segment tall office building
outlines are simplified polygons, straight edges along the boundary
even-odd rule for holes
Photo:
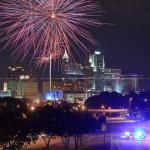
[[[104,56],[101,50],[97,49],[98,50],[95,50],[93,54],[90,54],[89,58],[89,62],[90,66],[92,69],[93,77],[93,81],[92,90],[99,91],[103,91],[104,89],[104,73],[105,67]]]
[[[63,82],[62,80],[63,84],[63,91],[66,92],[70,91],[74,92],[78,91],[82,91],[84,90],[83,87],[84,87],[83,84],[84,84],[83,82],[85,81],[81,80],[84,76],[83,68],[82,64],[76,64],[70,63],[69,58],[67,53],[65,51],[63,58]]]
[[[10,65],[8,68],[8,78],[20,78],[20,76],[24,74],[24,70],[23,67],[22,67],[18,65],[18,66],[11,67]]]
[[[65,51],[63,58],[63,78],[64,78],[72,79],[81,77],[85,74],[83,72],[82,65],[80,64],[75,64],[70,62],[67,52]]]
[[[63,56],[63,65],[62,63],[63,67],[62,73],[63,71],[63,76],[65,76],[66,72],[68,72],[70,70],[69,57],[66,51],[65,52]]]

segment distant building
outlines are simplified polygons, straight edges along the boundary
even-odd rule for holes
[[[95,53],[90,54],[89,57],[89,62],[90,66],[92,69],[92,73],[93,81],[92,90],[99,91],[103,91],[104,89],[104,75],[105,65],[104,56],[101,50],[98,49],[93,52]]]
[[[115,91],[121,93],[122,91],[122,82],[121,84],[122,78],[121,80],[122,76],[121,73],[121,69],[110,69],[106,68],[104,72],[104,91],[111,91],[109,92]]]
[[[21,98],[22,98],[22,93],[21,82],[18,81],[20,80],[13,79],[15,80],[11,79],[4,82],[4,91],[13,91],[14,92],[16,97]]]
[[[23,79],[28,79],[32,77],[33,75],[32,69],[29,70],[25,72],[24,68],[22,66],[18,65],[14,66],[9,66],[8,69],[8,78],[16,79],[20,79],[18,78]]]
[[[63,72],[63,78],[67,78],[72,80],[76,78],[80,78],[84,77],[83,68],[84,67],[80,64],[75,64],[77,65],[71,64],[65,64]]]
[[[52,80],[51,89],[52,91],[57,90],[62,90],[64,94],[62,95],[64,96],[63,99],[69,102],[74,102],[78,99],[79,101],[79,99],[83,99],[83,95],[85,95],[84,92],[84,88],[83,81],[85,80],[80,81],[80,79],[78,79],[74,80],[69,78],[65,78],[61,80]],[[43,92],[42,90],[43,95],[42,93],[43,96],[45,92],[49,90],[50,86],[49,83],[50,85],[49,81],[43,81],[42,86]],[[84,98],[85,100],[85,97]]]
[[[89,58],[86,62],[82,63],[74,64],[69,62],[69,58],[67,53],[65,50],[62,63],[63,63],[62,78],[52,79],[51,86],[51,90],[58,91],[63,91],[64,100],[71,102],[88,99],[87,98],[92,95],[97,94],[103,91],[115,91],[120,93],[127,94],[131,91],[137,91],[139,88],[139,82],[140,76],[133,74],[128,74],[122,75],[122,70],[118,69],[106,68],[105,65],[104,54],[100,49],[96,49],[93,53],[89,54]],[[31,99],[42,98],[45,92],[50,90],[50,82],[47,80],[43,80],[39,81],[31,79],[32,74],[32,70],[26,74],[24,73],[24,69],[19,66],[15,67],[8,67],[8,74],[9,80],[4,81],[4,88],[0,95],[14,95],[19,98],[27,98]],[[12,93],[8,92],[12,90]],[[49,92],[48,95],[49,98]]]
[[[69,57],[66,51],[65,52],[63,56],[63,68],[62,73],[63,71],[63,78],[65,75],[70,69]]]
[[[88,87],[87,90],[88,91],[94,92],[97,93],[104,91],[110,91],[108,92],[115,91],[121,93],[127,93],[131,91],[135,91],[138,90],[139,84],[139,80],[140,76],[135,74],[130,74],[122,75],[122,70],[120,69],[105,68],[105,64],[104,55],[99,49],[97,50],[96,50],[91,54],[89,56],[89,64],[84,66],[85,80],[86,86],[84,87]]]
[[[131,91],[137,91],[139,87],[139,81],[141,76],[136,74],[124,74],[126,75],[122,75],[122,79],[123,93],[126,94],[130,92]]]
[[[13,91],[0,91],[0,98],[7,97],[15,97],[15,95]]]
[[[11,79],[4,82],[4,90],[3,90],[4,92],[11,91],[13,92],[16,98],[27,98],[32,100],[38,98],[39,93],[38,92],[38,82],[35,80],[25,80],[15,79]]]
[[[84,85],[83,85],[85,89],[85,91],[91,91],[91,90],[93,86],[93,72],[91,67],[87,64],[85,64],[83,68],[84,76],[84,80],[83,78],[84,82]]]
[[[84,84],[84,80],[83,79],[85,76],[83,68],[83,65],[81,64],[74,64],[69,62],[69,58],[66,52],[65,53],[63,57],[63,74],[62,79],[58,85],[59,85],[59,88],[61,85],[61,88],[65,94],[66,93],[74,92],[76,93],[80,92],[84,92],[85,88]],[[56,82],[55,80],[55,83],[53,82],[56,86],[57,85]],[[59,90],[58,86],[57,86],[57,90]],[[53,84],[52,85],[53,87]]]
[[[33,100],[38,98],[39,97],[38,88],[38,82],[35,80],[24,80],[26,81],[22,81],[22,94],[24,98],[27,98]]]
[[[8,69],[8,78],[20,78],[20,76],[24,74],[24,70],[23,67],[22,67],[18,65],[18,66],[13,67],[9,66]]]
[[[60,80],[52,80],[51,85],[51,90],[63,90],[63,82]],[[42,92],[43,94],[50,89],[50,81],[46,80],[48,81],[43,81],[42,84]]]

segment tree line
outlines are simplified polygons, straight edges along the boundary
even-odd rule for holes
[[[88,98],[85,102],[85,104],[86,108],[91,109],[119,109],[123,108],[128,109],[129,116],[126,117],[129,117],[131,119],[148,120],[150,119],[150,91],[145,91],[135,92],[133,91],[128,94],[124,95],[116,92],[103,92],[97,95],[92,96]]]
[[[43,140],[47,149],[50,149],[51,139],[56,136],[60,136],[65,149],[67,150],[71,139],[75,139],[74,140],[75,149],[76,147],[77,149],[82,142],[83,135],[88,134],[95,133],[96,130],[99,129],[101,122],[99,119],[95,119],[92,114],[85,111],[76,111],[73,109],[73,105],[66,103],[68,102],[63,102],[59,105],[54,106],[47,104],[41,106],[37,108],[33,111],[30,110],[27,104],[25,99],[8,98],[0,98],[0,144],[4,150],[20,150],[27,144],[31,144],[33,141],[35,144],[40,135]]]
[[[85,102],[86,107],[90,109],[90,108],[94,108],[97,109],[102,107],[100,106],[105,106],[106,109],[110,107],[113,108],[129,108],[133,110],[137,109],[138,108],[139,110],[148,109],[150,108],[150,91],[132,92],[126,95],[121,94],[114,91],[115,92],[103,92],[97,95],[92,96],[88,98]]]

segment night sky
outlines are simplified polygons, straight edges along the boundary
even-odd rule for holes
[[[99,38],[98,38],[101,44],[101,47],[105,53],[106,63],[108,67],[118,68],[122,68],[124,73],[125,72],[136,73],[145,75],[146,76],[150,76],[150,68],[149,70],[150,62],[150,58],[149,60],[150,52],[150,1],[148,0],[104,0],[103,7],[106,11],[105,17],[105,21],[112,23],[115,26],[106,26],[100,30],[99,34]]]
[[[102,49],[105,55],[106,66],[110,68],[121,68],[124,73],[133,73],[142,74],[146,77],[150,76],[150,58],[149,60],[150,54],[150,0],[101,0],[101,5],[104,11],[101,17],[103,22],[113,24],[111,25],[104,25],[100,28],[93,31],[97,40],[100,44],[100,49]],[[7,73],[7,68],[9,64],[16,64],[11,61],[10,54],[12,50],[7,50],[0,52],[0,66],[1,70],[0,73],[0,77],[6,77]],[[29,66],[24,64],[28,64],[28,59],[23,63],[27,69]]]

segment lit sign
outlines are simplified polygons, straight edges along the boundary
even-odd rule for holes
[[[44,94],[44,99],[50,101],[58,100],[62,100],[63,98],[63,91],[59,90],[52,90],[50,91],[46,91]]]

